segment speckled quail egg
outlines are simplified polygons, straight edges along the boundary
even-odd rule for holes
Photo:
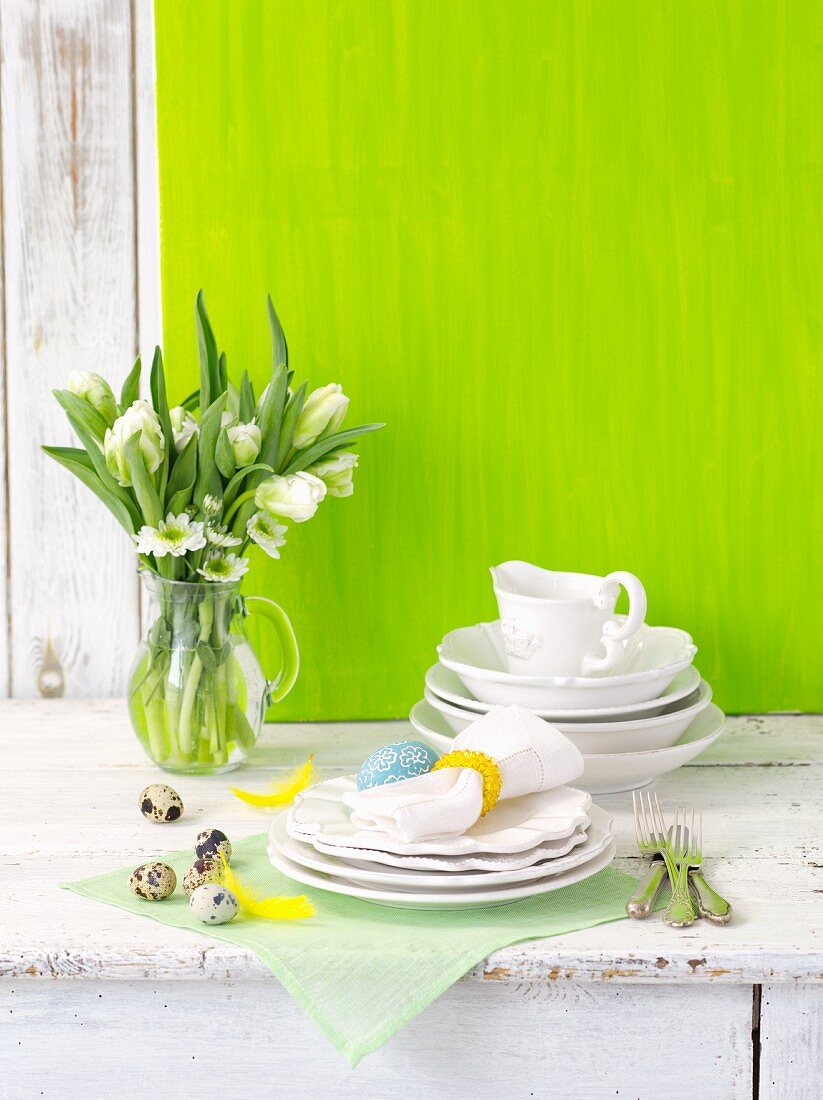
[[[159,901],[168,898],[175,890],[177,883],[175,871],[169,866],[161,862],[150,862],[140,866],[134,870],[129,878],[129,886],[133,893],[146,900],[153,901]]]
[[[194,850],[198,859],[211,859],[219,862],[219,853],[222,851],[227,861],[230,861],[232,849],[229,840],[220,829],[206,829],[199,833],[196,839]]]
[[[214,883],[219,884],[221,880],[222,865],[219,860],[205,859],[197,859],[185,873],[182,884],[185,892],[189,896],[200,886],[206,883]]]
[[[184,806],[180,795],[170,786],[163,784],[151,784],[144,789],[139,797],[139,804],[141,812],[147,819],[157,822],[172,822],[181,818],[184,810]]]
[[[239,907],[235,895],[225,887],[214,883],[205,883],[194,890],[190,896],[189,902],[192,913],[198,920],[206,924],[221,924],[229,922],[237,915]]]

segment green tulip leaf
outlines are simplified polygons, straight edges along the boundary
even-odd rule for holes
[[[55,447],[43,446],[43,451],[71,472],[99,498],[130,536],[134,534],[136,530],[132,515],[124,503],[104,486],[97,475],[90,458],[85,450],[76,448]]]
[[[229,479],[234,475],[236,466],[232,447],[228,437],[228,433],[226,428],[222,428],[218,436],[215,452],[215,462],[220,472],[224,478]]]
[[[288,403],[284,414],[275,466],[277,470],[281,469],[291,450],[296,429],[297,421],[304,404],[308,384],[304,382],[300,388],[292,397]]]
[[[274,370],[271,381],[264,396],[257,422],[261,432],[261,446],[258,458],[260,462],[276,467],[282,429],[287,390],[285,366],[281,365]]]
[[[139,356],[135,361],[132,369],[123,384],[121,392],[120,405],[124,411],[130,407],[135,401],[139,399],[139,387],[141,372],[141,360]]]
[[[288,367],[288,349],[284,332],[272,302],[271,297],[267,295],[267,307],[271,337],[272,349],[272,362],[273,374],[281,364]]]
[[[200,409],[208,409],[221,394],[219,359],[216,341],[207,314],[202,289],[197,294],[195,306],[195,315],[200,366]]]
[[[355,439],[364,434],[378,430],[384,427],[384,423],[375,423],[358,426],[320,439],[305,449],[296,453],[283,472],[288,475],[306,469],[331,452],[338,450],[349,441]]]
[[[239,418],[242,423],[250,423],[253,419],[255,412],[255,397],[252,385],[246,370],[244,370],[242,375],[239,393]]]
[[[228,394],[224,392],[206,409],[201,422],[198,440],[198,470],[194,493],[194,500],[198,507],[202,509],[204,497],[208,494],[219,500],[222,496],[222,480],[214,458],[221,427],[221,419],[227,400]]]
[[[127,439],[124,444],[124,453],[135,493],[143,515],[144,522],[155,528],[163,517],[162,506],[152,479],[146,468],[143,456],[139,446],[140,438],[142,433],[138,430]]]

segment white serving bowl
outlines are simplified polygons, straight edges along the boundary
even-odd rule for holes
[[[695,692],[700,684],[700,674],[692,665],[677,674],[664,694],[658,698],[643,702],[614,707],[568,710],[552,709],[548,710],[534,709],[533,713],[547,721],[588,722],[626,721],[639,718],[649,718],[673,710]],[[438,662],[428,670],[425,677],[425,687],[438,698],[459,708],[481,714],[487,713],[493,705],[475,699],[456,674]]]
[[[661,775],[671,772],[691,761],[717,740],[723,731],[725,723],[725,715],[716,705],[711,704],[696,717],[677,743],[669,747],[640,752],[603,754],[584,754],[584,773],[572,784],[594,795],[618,793],[645,786]],[[410,717],[411,724],[422,739],[441,752],[448,752],[453,746],[453,733],[443,717],[426,702],[420,701],[412,710]]]
[[[712,693],[710,686],[701,680],[699,687],[693,696],[682,701],[681,708],[660,716],[615,722],[572,722],[554,721],[550,724],[569,738],[583,754],[591,754],[640,752],[669,747],[676,743],[692,722],[711,703]],[[444,717],[454,733],[459,733],[483,715],[463,710],[445,702],[426,689],[425,702]]]
[[[440,662],[455,673],[478,700],[492,704],[510,705],[517,704],[536,710],[615,707],[655,699],[665,692],[678,672],[690,666],[697,651],[689,634],[676,628],[644,626],[627,644],[625,660],[616,673],[600,677],[537,677],[516,675],[505,672],[499,621],[457,629],[447,634],[438,648]]]

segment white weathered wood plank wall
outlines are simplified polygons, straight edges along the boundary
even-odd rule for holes
[[[122,532],[93,495],[39,451],[42,443],[73,444],[64,415],[51,394],[74,368],[94,370],[119,385],[138,351],[148,352],[160,336],[156,166],[153,100],[153,16],[151,0],[5,0],[0,15],[3,203],[2,274],[4,327],[0,427],[0,481],[4,521],[0,563],[0,694],[18,696],[59,694],[87,696],[122,694],[138,636],[139,606],[133,556]]]

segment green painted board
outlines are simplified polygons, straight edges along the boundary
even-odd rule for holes
[[[444,630],[495,615],[488,565],[515,556],[560,569],[636,571],[648,587],[650,622],[684,626],[700,645],[698,664],[727,710],[823,709],[821,621],[823,387],[820,382],[823,271],[821,26],[815,4],[604,0],[371,0],[156,0],[164,346],[178,397],[195,382],[194,295],[201,285],[230,368],[264,380],[269,361],[264,295],[270,290],[287,332],[293,366],[314,385],[342,381],[357,421],[386,420],[388,429],[363,441],[354,498],[325,502],[315,519],[293,533],[280,563],[256,560],[248,588],[279,598],[293,616],[305,658],[299,686],[276,713],[281,719],[402,716],[422,692],[422,677]]]

